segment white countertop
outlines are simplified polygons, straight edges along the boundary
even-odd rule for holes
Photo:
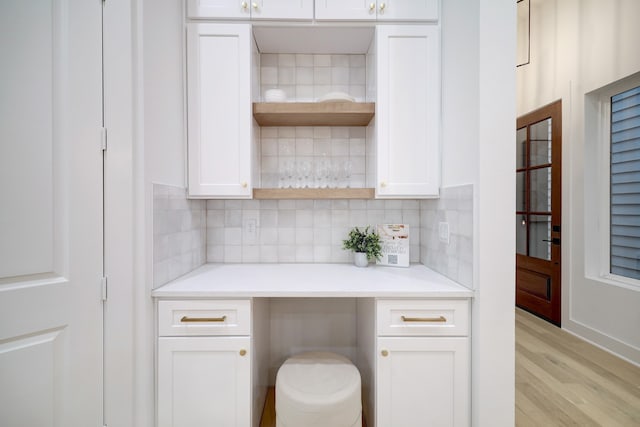
[[[207,264],[153,291],[151,296],[159,298],[224,298],[247,297],[398,297],[467,298],[473,297],[473,291],[422,265],[416,264],[407,268],[374,266],[359,268],[349,264]]]

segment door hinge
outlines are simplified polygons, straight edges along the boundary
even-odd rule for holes
[[[101,287],[102,297],[102,301],[106,301],[107,299],[107,277],[105,276],[103,276],[101,280]]]
[[[103,127],[102,127],[100,131],[101,141],[101,150],[104,151],[107,149],[107,129]]]

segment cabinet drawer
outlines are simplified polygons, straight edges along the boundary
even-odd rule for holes
[[[159,336],[233,336],[250,335],[251,301],[247,300],[171,301],[158,301],[158,329]]]
[[[379,336],[467,336],[469,332],[469,300],[377,300],[377,331]]]

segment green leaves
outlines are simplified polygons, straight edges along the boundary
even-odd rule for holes
[[[381,256],[381,249],[380,238],[378,234],[372,230],[370,226],[365,227],[367,228],[362,229],[355,227],[349,232],[348,239],[343,240],[343,249],[351,250],[355,252],[363,252],[367,254],[367,259],[370,260],[379,259]]]

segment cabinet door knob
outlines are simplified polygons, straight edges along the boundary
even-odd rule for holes
[[[243,181],[241,184],[241,185],[243,188],[247,188],[248,185],[246,181]]]
[[[239,352],[240,357],[241,356],[245,356],[247,352],[245,349],[241,349]]]
[[[389,353],[388,350],[384,349],[386,350],[383,350],[382,349],[381,354],[383,357],[387,357]]]
[[[256,10],[258,9],[258,4],[256,2],[252,2],[252,8]]]
[[[383,12],[385,10],[386,6],[386,4],[385,3],[381,3],[380,8],[380,12]]]
[[[370,3],[369,8],[369,9],[371,12],[375,11],[376,4],[374,3]]]
[[[248,6],[247,2],[243,1],[241,4],[241,8],[245,10],[246,10]]]
[[[380,187],[385,188],[387,184],[386,185],[386,181],[381,181],[380,183]]]

